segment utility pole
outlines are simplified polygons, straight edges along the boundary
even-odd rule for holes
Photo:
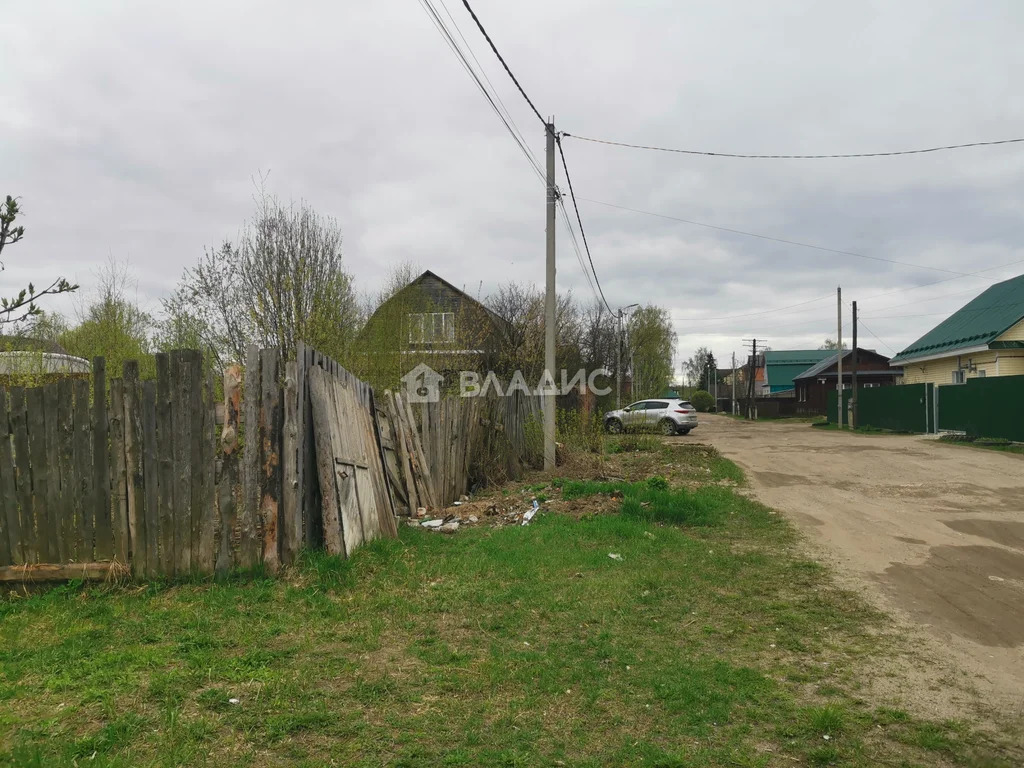
[[[732,352],[731,396],[731,413],[736,414],[736,393],[735,389],[736,381],[736,371],[735,352]]]
[[[546,375],[543,413],[544,451],[544,467],[546,471],[554,471],[556,463],[556,400],[554,388],[555,377],[556,303],[556,274],[555,237],[557,193],[555,175],[555,129],[553,119],[545,125],[546,137],[546,285],[545,308],[545,371]]]
[[[747,419],[753,419],[753,400],[755,385],[754,379],[756,374],[757,356],[757,341],[755,337],[752,342],[752,354],[750,368],[750,373],[748,387],[749,391],[748,400],[748,409]]]
[[[852,354],[851,369],[852,391],[851,395],[852,415],[850,423],[850,428],[855,428],[859,425],[858,412],[857,379],[858,355],[857,345],[858,343],[858,320],[857,301],[852,301]]]
[[[843,418],[843,391],[842,368],[842,309],[841,286],[837,286],[837,348],[838,352],[837,357],[837,394],[838,428],[842,429],[844,421]]]

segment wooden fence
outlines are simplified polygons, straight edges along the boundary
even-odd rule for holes
[[[156,355],[156,380],[140,382],[137,362],[126,362],[120,376],[109,380],[103,358],[93,362],[92,381],[64,379],[36,388],[0,388],[0,581],[40,578],[97,578],[121,571],[142,578],[202,575],[263,566],[271,571],[294,562],[303,548],[350,554],[355,545],[379,535],[396,535],[395,514],[414,514],[419,507],[445,506],[479,482],[518,476],[534,459],[525,427],[532,418],[539,423],[539,400],[520,393],[508,398],[453,398],[414,409],[400,394],[388,392],[378,402],[371,388],[329,358],[300,343],[296,360],[283,364],[276,350],[249,348],[244,369],[232,366],[223,373],[223,403],[216,403],[214,380],[197,351],[181,350]]]

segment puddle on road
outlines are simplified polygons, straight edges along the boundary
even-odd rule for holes
[[[958,532],[988,539],[993,542],[1017,549],[1024,550],[1024,522],[1010,521],[961,519],[943,521],[946,526]]]
[[[897,604],[917,621],[952,632],[990,647],[1014,647],[1024,644],[1024,555],[994,546],[943,546],[931,547],[928,559],[919,565],[893,564],[879,577]]]

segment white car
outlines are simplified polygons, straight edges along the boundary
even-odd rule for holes
[[[680,434],[685,435],[698,426],[697,409],[688,401],[668,398],[638,401],[620,410],[615,410],[605,413],[603,418],[605,429],[608,433],[617,434],[626,431],[651,431],[656,430],[666,435]]]

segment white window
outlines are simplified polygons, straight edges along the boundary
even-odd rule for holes
[[[449,343],[455,341],[455,314],[450,312],[439,312],[435,313],[414,313],[409,315],[409,343],[414,344],[426,344]]]
[[[963,369],[959,369],[952,372],[952,384],[963,384],[965,381],[965,373]]]
[[[977,377],[982,378],[986,377],[986,369],[979,369],[977,372]]]

